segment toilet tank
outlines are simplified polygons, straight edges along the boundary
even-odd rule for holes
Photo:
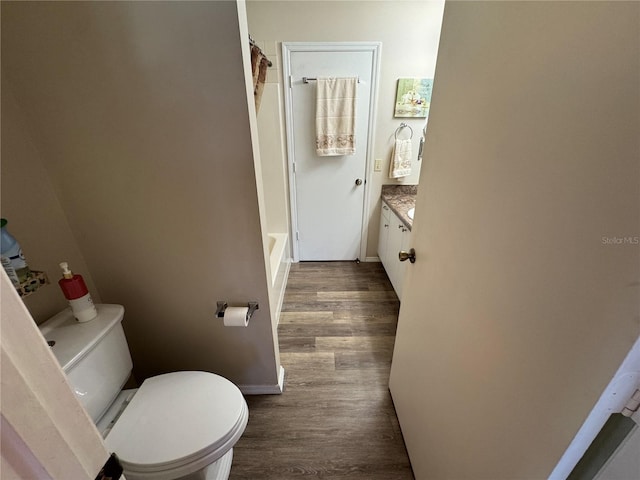
[[[76,395],[95,423],[101,418],[121,390],[130,375],[132,368],[132,361],[121,323],[124,313],[124,307],[117,305],[96,304],[98,315],[93,320],[82,323],[77,322],[69,307],[39,326],[41,332],[50,345],[54,354],[65,373]]]

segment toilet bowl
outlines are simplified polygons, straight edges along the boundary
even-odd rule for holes
[[[138,389],[122,390],[132,370],[132,361],[121,324],[125,309],[118,305],[97,305],[98,316],[90,322],[77,323],[69,308],[53,317],[39,327],[68,378],[78,398],[96,424],[109,451],[118,454],[127,480],[223,480],[228,478],[232,459],[232,448],[244,431],[248,418],[248,408],[240,390],[225,378],[208,372],[190,371],[168,373],[146,379]]]

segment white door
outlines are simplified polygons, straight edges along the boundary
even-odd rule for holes
[[[390,388],[416,479],[546,478],[638,334],[638,302],[640,210],[638,180],[638,136],[626,127],[638,119],[637,103],[639,82],[638,55],[637,3],[623,3],[617,9],[594,9],[590,2],[450,2],[445,9],[411,243],[416,252],[416,263],[407,266],[390,377]],[[602,89],[611,78],[622,79],[618,89]],[[606,21],[610,29],[589,28]]]
[[[368,157],[371,150],[371,137],[375,86],[378,73],[378,56],[379,44],[350,44],[284,43],[283,50],[285,80],[289,77],[289,88],[285,95],[289,158],[290,164],[292,219],[294,247],[294,260],[308,261],[333,260],[353,260],[364,256],[365,225],[363,225]],[[316,81],[317,77],[358,77],[356,108],[356,154],[347,156],[319,157],[315,150],[315,129]],[[303,76],[313,80],[304,81]]]

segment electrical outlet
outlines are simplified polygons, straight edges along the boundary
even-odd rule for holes
[[[376,172],[380,172],[382,169],[382,159],[375,159],[374,166],[374,171]]]

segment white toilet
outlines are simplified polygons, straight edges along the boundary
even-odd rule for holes
[[[77,396],[103,435],[107,449],[117,454],[123,466],[127,480],[215,480],[228,478],[232,460],[232,448],[244,431],[248,418],[247,405],[239,389],[227,379],[211,373],[192,371],[170,373],[149,378],[137,389],[122,390],[131,372],[132,361],[121,323],[125,309],[119,305],[97,305],[98,316],[89,322],[78,323],[68,308],[39,326],[41,331],[66,374]]]

